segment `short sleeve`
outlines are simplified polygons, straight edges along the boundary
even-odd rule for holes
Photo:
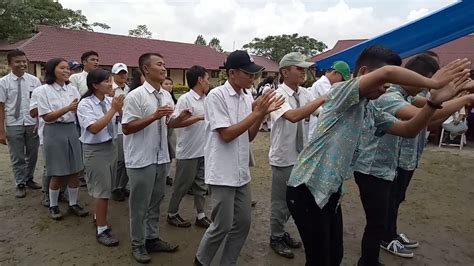
[[[142,117],[142,115],[140,111],[140,107],[139,102],[137,99],[138,94],[132,94],[125,98],[124,103],[123,109],[122,124],[126,124],[132,121],[143,118]]]
[[[397,114],[399,110],[411,104],[402,97],[399,93],[391,92],[388,93],[386,93],[381,96],[376,100],[374,100],[374,105],[379,109],[392,115],[396,117]]]
[[[37,96],[37,103],[39,117],[45,115],[54,111],[50,105],[48,100],[46,90],[48,88],[45,88],[38,91]]]
[[[187,96],[188,95],[182,95],[178,100],[173,113],[172,117],[178,117],[181,112],[185,109],[191,108],[190,107],[189,102]]]
[[[29,109],[30,111],[38,107],[38,97],[39,87],[35,89],[34,89],[31,96]]]
[[[7,99],[7,83],[5,78],[1,79],[0,80],[0,102],[5,103]]]
[[[359,78],[355,78],[348,81],[339,83],[333,86],[332,90],[327,94],[326,101],[324,108],[327,109],[333,109],[337,113],[343,113],[351,107],[359,103],[360,101]]]
[[[393,125],[398,119],[393,115],[389,113],[382,110],[383,109],[377,108],[374,104],[370,105],[372,106],[371,111],[373,112],[374,124],[375,128],[376,126],[375,136],[379,136],[379,137],[385,134],[385,130],[393,126]]]
[[[270,113],[271,118],[273,121],[277,121],[280,118],[288,111],[292,109],[287,100],[286,100],[280,108]]]
[[[98,117],[98,115],[94,110],[92,105],[93,103],[88,99],[84,99],[78,104],[77,114],[80,126],[86,129],[91,125],[95,123],[100,117]]]
[[[42,86],[41,81],[36,77],[34,77],[34,83],[35,89],[41,86]]]
[[[211,131],[220,128],[224,128],[228,127],[232,125],[230,118],[229,110],[223,96],[216,93],[211,93],[206,97],[205,104],[205,118],[209,123]]]

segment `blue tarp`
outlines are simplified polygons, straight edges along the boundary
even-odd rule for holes
[[[382,45],[390,48],[399,53],[402,59],[424,51],[434,48],[474,32],[474,0],[463,0],[437,12],[389,32],[361,43],[316,62],[317,66],[320,70],[325,70],[329,69],[334,61],[342,60],[348,63],[353,71],[356,59],[362,50],[367,47],[373,45]]]

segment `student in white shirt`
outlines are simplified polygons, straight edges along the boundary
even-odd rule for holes
[[[177,139],[176,134],[173,128],[169,127],[168,128],[168,145],[170,160],[170,164],[168,164],[168,167],[166,177],[166,184],[170,186],[174,185],[173,184],[173,178],[170,177],[171,163],[171,162],[176,156],[176,145]],[[163,89],[169,92],[173,100],[174,104],[177,104],[177,100],[173,92],[173,81],[170,77],[166,77],[164,81],[163,81],[161,85]]]
[[[125,197],[129,197],[129,191],[127,188],[128,180],[128,176],[126,172],[124,156],[123,147],[123,134],[121,122],[122,118],[122,114],[117,112],[114,121],[115,125],[117,129],[117,149],[118,153],[117,164],[117,172],[116,179],[113,184],[112,199],[119,201],[124,201]],[[114,82],[112,86],[114,96],[122,95],[126,96],[130,90],[129,86],[127,85],[128,67],[123,63],[115,63],[112,68],[112,73]]]
[[[209,185],[213,204],[212,223],[205,233],[201,241],[194,261],[194,265],[210,265],[220,245],[225,239],[220,265],[235,265],[248,234],[251,222],[251,201],[249,161],[250,142],[254,139],[266,114],[279,108],[284,101],[280,98],[274,97],[276,92],[269,92],[260,97],[252,105],[253,99],[251,94],[247,94],[242,91],[250,87],[263,67],[256,65],[252,57],[245,51],[235,51],[228,55],[225,66],[229,78],[225,84],[210,91],[204,104],[206,126],[205,159],[205,182]]]
[[[81,149],[78,132],[76,126],[76,112],[80,96],[76,88],[70,85],[68,81],[69,77],[69,68],[66,60],[60,58],[56,58],[48,61],[45,65],[45,85],[38,88],[38,114],[45,121],[45,125],[43,133],[44,151],[47,175],[51,177],[49,190],[50,202],[50,217],[57,220],[63,218],[58,206],[59,187],[63,179],[67,179],[68,183],[69,211],[78,216],[83,217],[88,215],[87,211],[77,204],[79,180],[78,175],[83,169]]]
[[[87,181],[89,194],[95,199],[94,218],[97,227],[96,238],[99,243],[106,246],[115,246],[119,244],[119,240],[113,237],[107,222],[108,200],[111,196],[113,183],[117,173],[117,153],[115,141],[116,135],[114,128],[114,120],[117,113],[122,113],[122,107],[125,96],[120,94],[114,98],[107,95],[113,95],[112,88],[112,79],[110,73],[106,70],[98,68],[90,72],[87,77],[87,82],[89,90],[84,95],[78,106],[77,114],[81,130],[80,140],[83,144],[83,151],[85,170],[88,177]]]
[[[93,51],[86,51],[88,52],[84,52],[81,56],[81,62],[83,66],[83,71],[79,73],[75,74],[72,74],[69,79],[71,85],[77,88],[81,96],[83,96],[88,90],[86,78],[87,78],[87,74],[94,69],[97,69],[99,66],[99,56],[97,52]]]
[[[314,100],[318,98],[326,95],[330,90],[332,85],[336,83],[349,80],[351,76],[350,71],[350,67],[346,62],[342,61],[335,61],[329,70],[315,82],[309,90]],[[308,141],[312,139],[318,123],[318,118],[319,112],[314,113],[316,114],[310,116],[308,137]]]
[[[12,50],[7,55],[7,62],[12,72],[0,79],[0,143],[8,146],[12,168],[14,174],[16,187],[15,194],[16,198],[22,198],[26,196],[26,187],[33,189],[39,189],[42,187],[33,180],[39,146],[38,137],[35,131],[36,120],[30,116],[29,109],[30,98],[34,89],[41,86],[39,79],[27,73],[27,59],[25,53],[20,50]]]
[[[279,64],[280,69],[279,71],[284,81],[276,90],[277,94],[285,97],[285,102],[280,109],[270,113],[272,119],[271,144],[269,155],[269,162],[271,166],[272,174],[271,211],[271,215],[270,219],[271,229],[270,246],[276,253],[284,257],[293,258],[294,254],[290,248],[300,248],[302,243],[292,238],[289,233],[284,230],[290,215],[286,202],[286,185],[297,157],[305,144],[304,120],[325,102],[323,98],[313,99],[309,91],[299,86],[306,80],[306,69],[315,63],[306,62],[306,58],[301,53],[293,52],[284,56]]]
[[[153,252],[173,252],[177,250],[178,245],[165,242],[160,238],[158,229],[161,203],[164,197],[167,164],[170,162],[167,143],[167,123],[175,119],[186,120],[191,116],[189,110],[184,110],[175,118],[170,118],[173,113],[174,104],[169,93],[161,88],[161,83],[166,75],[165,63],[162,55],[155,53],[147,53],[140,56],[139,61],[139,66],[146,80],[144,84],[129,93],[126,98],[124,104],[122,122],[122,127],[124,135],[124,148],[125,160],[130,186],[130,195],[129,200],[132,253],[135,259],[141,263],[148,263],[151,259],[148,253]]]
[[[177,103],[174,115],[179,115],[180,110],[189,109],[193,115],[188,119],[178,123],[169,123],[169,127],[176,128],[177,139],[176,154],[176,172],[172,195],[169,203],[167,220],[170,225],[181,227],[190,227],[192,223],[182,218],[179,214],[179,206],[182,199],[191,188],[194,196],[194,205],[198,215],[194,224],[207,229],[212,222],[205,216],[204,209],[205,195],[207,188],[204,182],[204,157],[205,131],[206,122],[204,120],[204,102],[209,89],[209,75],[204,67],[195,65],[190,68],[186,73],[187,83],[191,90],[180,97]]]

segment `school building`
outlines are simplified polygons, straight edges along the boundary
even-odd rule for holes
[[[30,38],[12,44],[0,43],[0,74],[8,74],[8,67],[6,57],[7,52],[14,49],[21,49],[26,53],[29,60],[29,67],[28,72],[40,78],[44,75],[43,65],[50,59],[57,57],[62,57],[69,61],[74,60],[80,62],[80,57],[83,52],[91,50],[98,52],[101,66],[105,68],[110,68],[117,62],[125,63],[131,70],[138,67],[138,59],[141,54],[148,52],[158,52],[164,56],[169,77],[173,79],[175,85],[186,85],[185,73],[192,65],[201,65],[209,71],[211,84],[215,87],[219,82],[219,73],[227,54],[218,52],[207,46],[161,40],[141,38],[103,33],[73,30],[41,25],[37,27],[37,32]],[[261,56],[253,56],[256,63],[265,67],[264,77],[269,74],[274,74],[278,72],[278,63]]]

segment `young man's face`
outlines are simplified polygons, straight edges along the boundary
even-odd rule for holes
[[[328,71],[325,75],[329,80],[331,84],[331,85],[335,83],[343,81],[343,78],[341,74],[335,70]]]
[[[15,56],[17,57],[13,57],[10,62],[9,65],[11,69],[14,74],[20,77],[26,72],[28,62],[26,56]]]
[[[147,79],[149,78],[154,81],[160,82],[160,83],[164,81],[166,76],[166,69],[164,59],[158,56],[154,55],[152,55],[149,59],[149,63],[143,66],[145,76]]]
[[[115,83],[119,84],[120,85],[125,84],[127,81],[127,72],[123,70],[122,70],[117,74],[115,74],[113,75]]]
[[[99,60],[98,56],[94,55],[92,55],[88,57],[82,62],[84,66],[84,70],[87,72],[89,72],[99,67]]]
[[[206,94],[208,93],[210,85],[209,78],[209,74],[207,73],[206,72],[204,77],[199,77],[198,79],[198,83],[199,83],[203,93]]]
[[[231,69],[229,72],[229,79],[230,79],[239,87],[245,89],[251,88],[252,85],[257,76],[257,74],[250,74],[238,69]]]
[[[296,66],[291,66],[287,68],[282,70],[282,71],[284,78],[285,83],[298,86],[304,83],[306,76],[305,68]]]

